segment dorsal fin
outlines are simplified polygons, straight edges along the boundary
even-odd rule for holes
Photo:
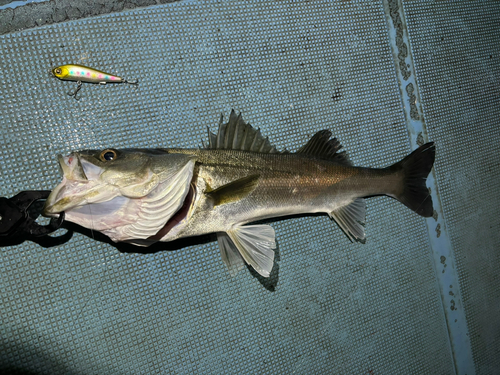
[[[221,118],[219,124],[217,135],[208,130],[209,142],[208,146],[203,147],[207,149],[218,149],[235,150],[265,153],[278,153],[275,147],[269,142],[268,138],[264,138],[261,134],[259,129],[255,129],[249,124],[244,121],[241,114],[237,115],[234,110],[232,110],[227,123],[223,123],[223,116],[221,113]]]
[[[351,161],[350,161],[346,152],[338,152],[342,147],[337,139],[335,138],[330,139],[332,134],[330,130],[321,130],[314,135],[306,144],[299,149],[296,153],[306,154],[320,158],[335,161],[341,164],[348,165],[352,165]]]

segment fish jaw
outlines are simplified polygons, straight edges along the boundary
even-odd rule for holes
[[[84,167],[89,163],[80,158],[78,154],[74,153],[67,156],[58,155],[59,166],[63,174],[63,179],[59,185],[53,190],[46,201],[44,209],[44,216],[57,217],[63,211],[69,211],[74,208],[86,203],[93,203],[99,200],[110,200],[116,196],[117,192],[109,189],[101,190],[103,184],[98,178],[100,172],[96,169],[92,170],[91,167]]]

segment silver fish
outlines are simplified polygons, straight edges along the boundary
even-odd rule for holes
[[[64,211],[67,219],[87,228],[102,232],[115,241],[124,241],[146,246],[158,241],[168,241],[215,232],[223,260],[232,276],[247,263],[263,276],[268,277],[274,264],[275,232],[271,225],[250,223],[271,218],[300,214],[328,213],[352,241],[364,241],[365,197],[380,195],[392,196],[421,216],[430,217],[433,213],[432,200],[426,186],[426,179],[434,164],[435,150],[433,143],[425,144],[394,165],[380,169],[354,167],[329,130],[320,131],[295,153],[279,152],[260,133],[232,111],[228,123],[223,123],[222,115],[217,134],[209,133],[209,144],[200,149],[122,149],[88,150],[73,153],[66,157],[58,156],[64,179],[52,192],[45,204],[44,213],[48,216],[56,216]]]

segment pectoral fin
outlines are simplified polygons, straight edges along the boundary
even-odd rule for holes
[[[240,267],[234,253],[237,251],[230,246],[235,246],[239,253],[246,263],[250,265],[261,275],[268,278],[274,264],[274,252],[272,249],[276,248],[274,229],[268,225],[249,225],[247,226],[237,226],[227,232],[229,238],[223,239],[224,243],[224,250],[228,254],[227,259],[231,258],[234,262],[231,263],[230,271],[235,267]],[[221,246],[221,240],[219,238],[219,246]],[[221,247],[221,253],[224,251]],[[227,263],[223,256],[223,260]]]
[[[251,175],[231,182],[216,189],[207,191],[206,190],[205,194],[212,199],[214,206],[216,206],[233,202],[238,201],[242,199],[247,196],[254,191],[258,183],[259,175]]]
[[[354,200],[351,204],[342,207],[334,211],[329,214],[337,223],[350,239],[351,241],[355,241],[365,242],[365,234],[363,225],[365,221],[365,216],[366,208],[364,199],[359,198]]]

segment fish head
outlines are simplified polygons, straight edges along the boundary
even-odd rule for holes
[[[64,179],[51,193],[45,203],[44,216],[57,217],[60,213],[65,212],[65,219],[87,228],[101,231],[115,241],[126,241],[136,239],[146,239],[156,234],[182,206],[190,188],[194,167],[195,155],[170,153],[164,150],[122,149],[106,149],[101,151],[89,150],[74,152],[67,156],[57,156]]]
[[[70,74],[70,71],[67,66],[63,65],[63,66],[56,67],[51,70],[53,71],[51,71],[54,76],[60,79],[64,79],[66,77]]]

